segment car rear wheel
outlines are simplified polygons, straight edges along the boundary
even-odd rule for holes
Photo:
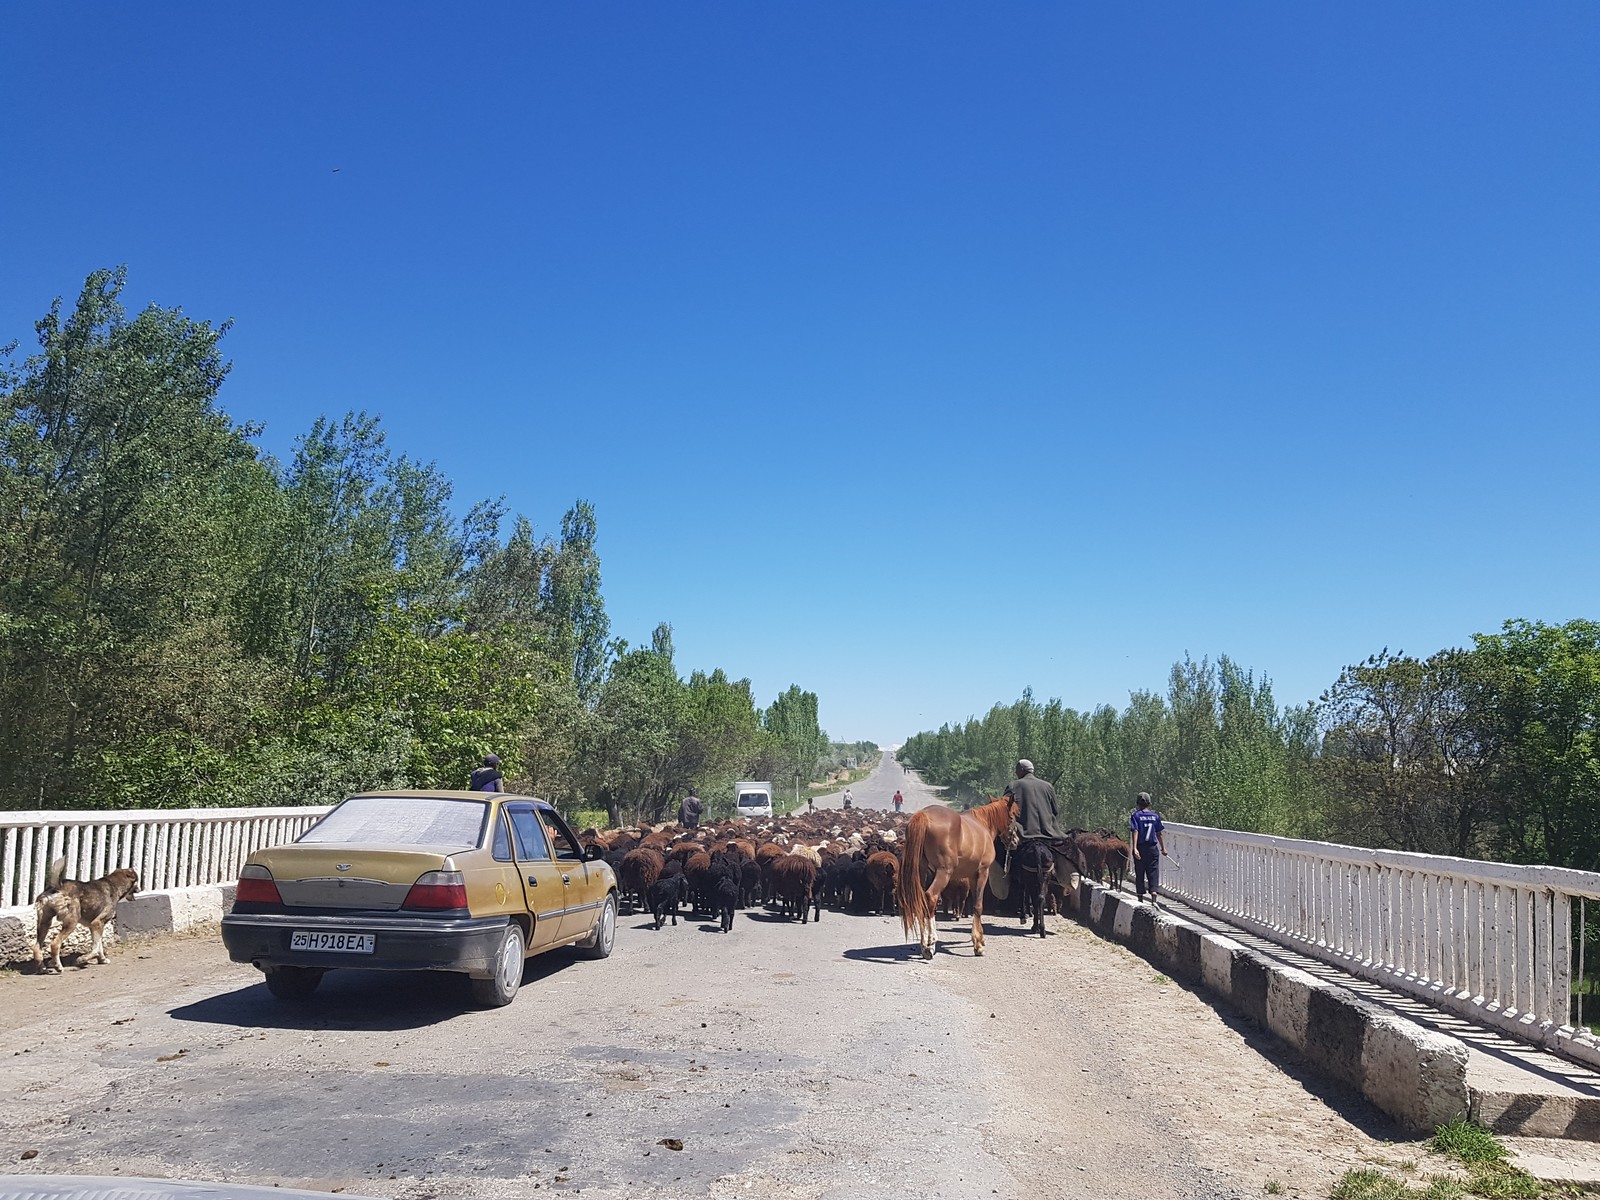
[[[492,975],[485,979],[472,978],[470,982],[473,998],[480,1004],[491,1007],[505,1006],[511,1002],[519,989],[525,964],[525,940],[520,926],[512,921],[507,926],[494,962]]]
[[[316,991],[324,973],[323,969],[292,966],[276,966],[265,969],[265,982],[271,994],[280,1000],[293,1001],[306,999]]]
[[[603,906],[594,930],[588,938],[576,944],[576,949],[580,957],[591,959],[605,959],[611,954],[614,944],[617,920],[617,901],[615,895],[608,895]]]

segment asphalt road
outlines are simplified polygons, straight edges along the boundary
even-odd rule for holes
[[[596,964],[558,953],[533,961],[515,1003],[497,1011],[474,1010],[457,978],[335,971],[310,1003],[290,1007],[271,998],[253,968],[228,963],[214,931],[116,947],[111,964],[49,977],[0,972],[6,1070],[0,1088],[0,1170],[232,1180],[395,1198],[536,1196],[554,1190],[598,1197],[958,1197],[1255,1196],[1274,1178],[1288,1195],[1325,1195],[1328,1177],[1394,1133],[1357,1099],[1321,1092],[1262,1054],[1264,1043],[1131,955],[1059,917],[1044,941],[991,921],[988,956],[975,961],[956,925],[941,926],[947,952],[924,964],[894,918],[825,914],[805,927],[747,910],[727,936],[698,920],[654,932],[642,917],[623,918],[614,956]],[[919,804],[932,796],[890,759],[855,792],[866,805],[900,787]]]
[[[904,802],[904,811],[909,812],[928,805],[942,803],[938,790],[924,784],[917,772],[906,770],[889,754],[885,753],[873,773],[850,788],[853,806],[872,809],[893,810],[893,792],[901,790]],[[816,796],[815,807],[819,809],[841,808],[844,789],[839,790]]]

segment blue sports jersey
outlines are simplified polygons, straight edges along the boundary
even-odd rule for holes
[[[1136,847],[1153,847],[1158,845],[1157,835],[1165,828],[1160,815],[1152,809],[1141,809],[1132,813],[1129,823],[1129,830]]]

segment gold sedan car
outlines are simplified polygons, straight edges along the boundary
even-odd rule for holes
[[[254,852],[242,868],[233,909],[223,920],[222,937],[231,959],[260,967],[273,994],[285,1000],[309,997],[328,969],[432,970],[465,973],[477,1000],[492,1007],[510,1003],[520,986],[526,957],[569,944],[586,958],[606,958],[614,946],[618,905],[616,876],[594,847],[587,853],[555,808],[536,798],[485,792],[415,791],[359,794],[346,800],[291,844]]]

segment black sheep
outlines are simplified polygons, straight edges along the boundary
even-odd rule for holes
[[[757,903],[761,898],[763,876],[760,865],[752,861],[745,861],[741,867],[740,882],[740,907],[748,907]]]
[[[663,874],[649,889],[649,902],[654,918],[654,927],[657,931],[662,927],[665,917],[670,915],[673,926],[677,924],[678,905],[689,897],[689,885],[687,876],[681,872],[672,875]]]
[[[720,919],[721,931],[725,933],[732,930],[734,919],[734,912],[741,899],[741,887],[739,879],[734,874],[722,874],[718,880],[715,896],[716,905]]]

